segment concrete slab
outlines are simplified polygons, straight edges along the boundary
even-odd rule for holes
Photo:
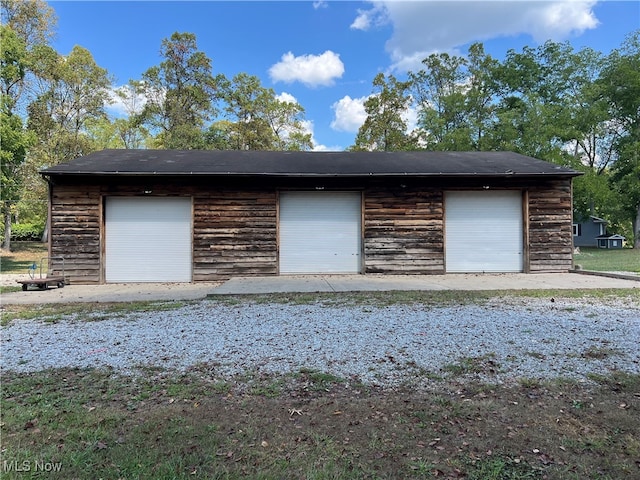
[[[567,273],[563,274],[459,274],[437,275],[300,275],[257,277],[236,277],[224,283],[147,283],[92,285],[69,285],[62,289],[50,288],[44,291],[34,290],[3,294],[0,298],[0,303],[5,305],[14,304],[72,303],[76,302],[97,303],[143,301],[168,301],[204,299],[209,295],[284,293],[297,292],[339,292],[362,291],[425,290],[500,290],[547,289],[551,290],[629,288],[637,289],[640,296],[640,281],[636,280]]]
[[[262,277],[235,277],[213,290],[211,294],[255,294],[297,292],[332,292],[410,290],[508,290],[539,289],[590,289],[635,288],[640,289],[640,282],[632,279],[611,278],[570,273],[561,274],[457,274],[416,276],[382,275],[301,275]]]
[[[4,305],[15,304],[80,303],[100,303],[146,301],[162,301],[195,300],[206,298],[220,283],[206,283],[146,283],[124,284],[88,285],[69,285],[62,288],[50,288],[44,291],[32,290],[1,294],[0,303]]]

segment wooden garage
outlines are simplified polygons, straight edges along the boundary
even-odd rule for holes
[[[567,272],[572,266],[572,212],[571,181],[579,172],[510,152],[277,152],[237,151],[104,150],[42,171],[50,186],[50,256],[64,257],[66,273],[72,283],[215,281],[235,276],[322,273],[439,274],[465,272]]]

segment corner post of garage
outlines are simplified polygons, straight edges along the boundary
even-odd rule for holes
[[[523,273],[530,273],[530,247],[529,224],[530,217],[529,216],[529,190],[525,188],[522,193],[522,198],[523,232]]]

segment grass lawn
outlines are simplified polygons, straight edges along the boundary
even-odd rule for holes
[[[1,438],[3,479],[41,478],[80,479],[283,479],[442,478],[489,479],[608,479],[637,478],[640,454],[639,375],[615,374],[609,377],[592,377],[593,385],[561,380],[546,383],[530,380],[511,387],[434,380],[434,391],[421,392],[408,388],[380,390],[308,369],[286,377],[246,376],[233,381],[217,378],[209,365],[185,374],[170,377],[151,370],[146,378],[125,377],[98,370],[60,370],[21,375],[3,374]]]
[[[29,266],[36,262],[39,268],[41,258],[48,256],[47,244],[39,242],[12,242],[12,251],[8,252],[4,250],[0,250],[0,273],[27,274]]]
[[[636,249],[608,249],[588,248],[580,247],[580,254],[574,254],[574,261],[576,265],[580,265],[583,270],[602,271],[622,271],[640,273],[640,250]]]
[[[27,278],[28,274],[28,268],[35,262],[39,270],[40,267],[40,262],[42,258],[48,256],[48,252],[47,245],[40,242],[14,242],[11,243],[12,251],[0,250],[0,274],[20,274]],[[21,286],[0,286],[0,294],[14,292],[22,290]],[[37,269],[35,274],[40,274]]]

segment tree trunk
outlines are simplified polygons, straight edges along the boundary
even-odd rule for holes
[[[5,226],[4,232],[5,236],[4,240],[1,247],[7,251],[10,251],[11,245],[11,227],[12,223],[11,212],[11,208],[10,202],[4,201],[4,228]]]
[[[42,235],[41,240],[42,243],[46,243],[48,242],[49,234],[49,218],[47,217],[44,230]]]
[[[633,227],[634,241],[634,248],[639,249],[640,247],[640,204],[638,204],[635,220],[632,223]]]

